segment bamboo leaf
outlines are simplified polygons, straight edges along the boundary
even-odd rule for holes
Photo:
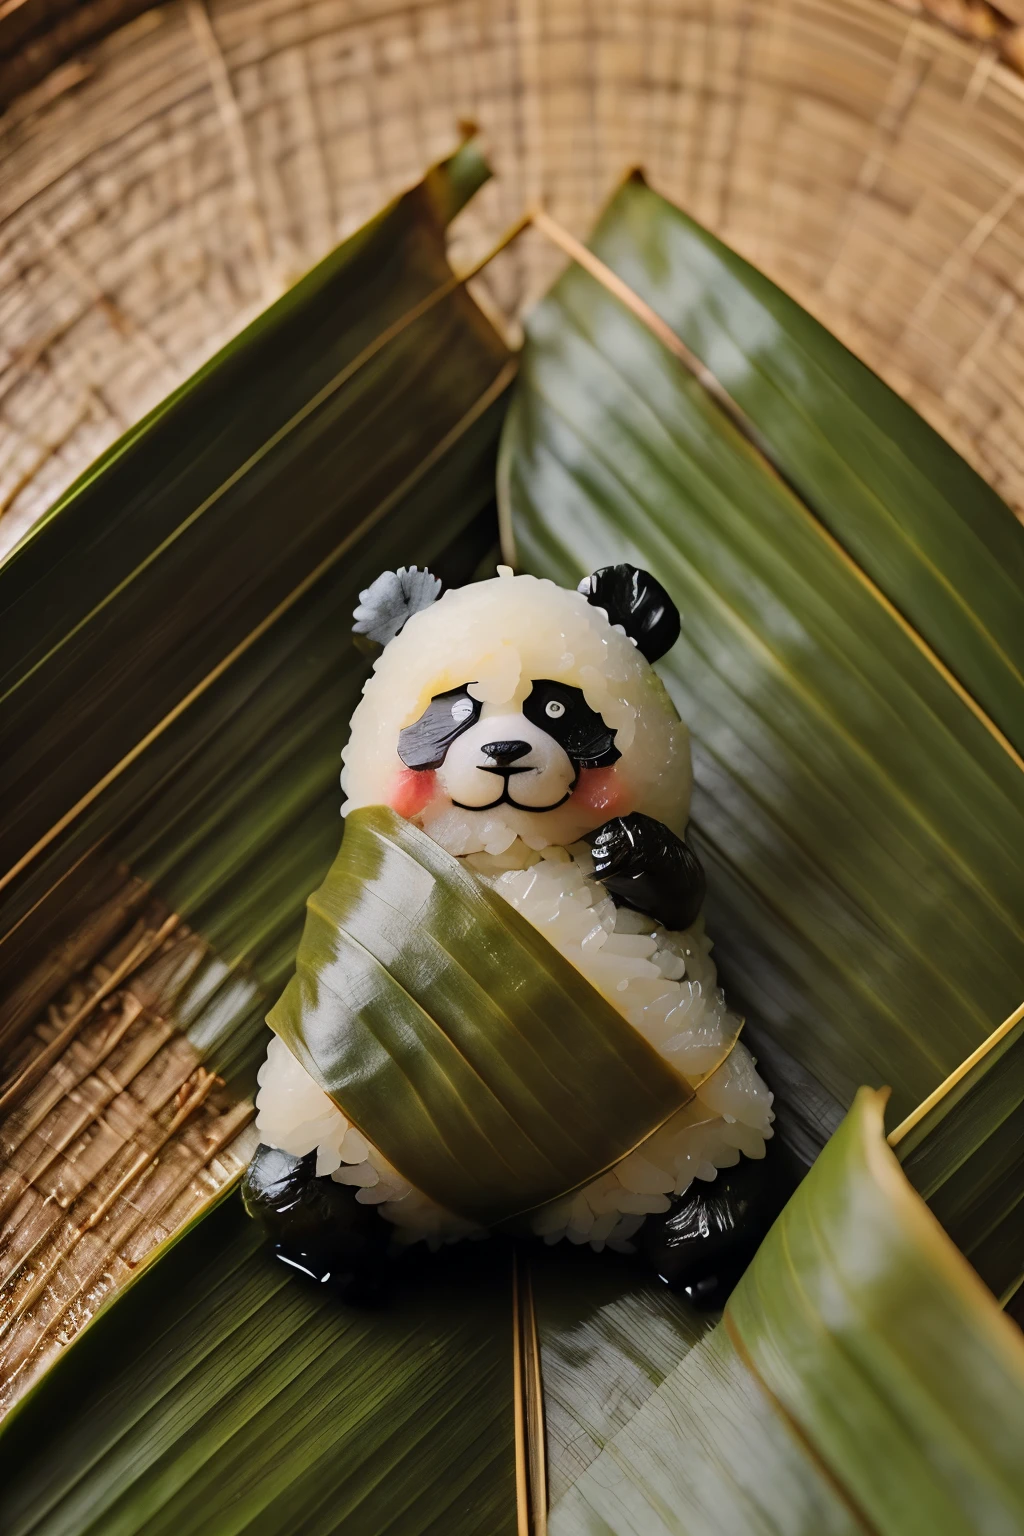
[[[783,291],[674,205],[655,194],[636,173],[623,186],[592,236],[592,248],[678,334],[740,407],[768,449],[773,462],[829,529],[1023,752],[1024,629],[1019,620],[1024,583],[1024,542],[1019,525],[1000,498],[921,417]]]
[[[6,887],[0,941],[0,975],[17,981],[97,905],[95,849],[102,847],[158,885],[176,911],[207,933],[221,958],[222,988],[213,988],[193,1027],[214,1067],[245,1088],[252,1084],[265,1008],[290,971],[306,896],[337,852],[338,755],[368,664],[348,633],[357,593],[390,561],[433,561],[446,579],[464,581],[493,539],[493,462],[507,352],[454,282],[445,261],[442,223],[486,175],[474,146],[467,146],[320,266],[90,471],[0,573],[13,641],[4,655],[24,730],[19,750],[49,754],[33,789],[48,818],[68,817],[69,801],[93,772],[127,747],[106,785]],[[320,487],[298,516],[283,517],[279,480],[296,454]],[[312,398],[326,377],[332,393],[308,418],[299,442],[260,440],[269,423]],[[239,488],[228,522],[211,506],[194,518],[195,498],[220,475]],[[31,603],[50,563],[56,592],[68,570],[77,571],[75,600]],[[223,1006],[241,965],[259,985],[261,1008]],[[271,606],[287,562],[308,587],[278,616]],[[408,357],[437,343],[448,361],[421,377]],[[190,571],[201,566],[213,606],[205,617]],[[318,572],[316,558],[329,540],[344,559]],[[249,544],[259,517],[276,553]],[[231,660],[236,620],[255,626]],[[165,549],[160,536],[176,517],[188,524]],[[410,327],[401,318],[426,292],[428,306]],[[54,716],[48,669],[56,687],[72,690]],[[406,422],[398,436],[384,426],[389,411]],[[181,690],[205,666],[206,675],[191,697]],[[103,689],[117,673],[117,701],[112,707]],[[338,445],[345,444],[345,473],[335,473]],[[179,474],[183,435],[192,457]],[[287,375],[268,389],[270,367]],[[117,566],[128,545],[135,563]]]
[[[361,540],[500,396],[507,380],[508,351],[446,266],[443,223],[487,174],[476,149],[469,145],[346,242],[106,455],[13,554],[0,572],[0,732],[11,746],[0,772],[0,793],[21,809],[0,838],[0,878],[53,832],[54,826],[223,666],[323,569],[357,560]]]
[[[712,1329],[714,1318],[694,1312],[683,1300],[651,1281],[634,1262],[606,1251],[597,1264],[589,1252],[562,1246],[531,1253],[529,1261],[541,1345],[551,1506],[555,1506],[687,1355]]]
[[[1021,884],[1002,863],[999,842],[1021,818],[1021,777],[1012,756],[830,535],[828,519],[844,517],[857,479],[832,456],[828,518],[812,497],[822,432],[815,397],[785,398],[752,420],[727,413],[615,289],[574,266],[532,319],[517,398],[507,423],[499,479],[505,523],[528,567],[565,582],[608,561],[630,559],[657,572],[682,608],[684,640],[667,662],[669,685],[696,734],[695,822],[713,876],[711,921],[726,986],[764,1021],[765,1058],[795,1084],[793,1057],[842,1098],[858,1076],[898,1082],[906,1110],[944,1079],[1019,1001]],[[881,1100],[862,1097],[778,1222],[728,1309],[726,1325],[696,1345],[674,1330],[679,1363],[662,1376],[655,1362],[639,1409],[609,1435],[596,1386],[615,1370],[616,1350],[598,1311],[584,1337],[588,1356],[568,1386],[561,1334],[549,1343],[549,1416],[594,1428],[582,1438],[589,1464],[552,1508],[552,1536],[709,1532],[1016,1530],[1024,1497],[1015,1456],[1024,1410],[1021,1343],[900,1177],[882,1141]],[[992,1065],[987,1099],[948,1104],[945,1142],[932,1140],[933,1199],[956,1194],[982,1227],[994,1206],[1003,1219],[987,1236],[1000,1253],[971,1251],[990,1277],[1013,1256],[1009,1220],[1020,1191],[1020,1167],[1012,1168],[1014,1079]],[[664,317],[693,319],[686,302],[699,256],[677,266],[671,211],[634,184],[611,205],[595,242],[599,255]],[[735,295],[723,277],[730,307],[705,284],[697,330],[683,336],[704,363],[718,357]],[[772,344],[786,351],[790,332],[777,318],[747,330],[763,374],[773,379]],[[804,319],[791,327],[822,368],[837,346]],[[975,942],[1004,973],[981,1008]],[[913,521],[898,504],[889,514],[896,546]],[[984,610],[974,629],[993,634],[983,581],[971,590]],[[948,449],[935,447],[931,468],[941,488]],[[967,809],[960,822],[945,807],[957,785]],[[951,866],[967,899],[949,910]],[[956,1185],[956,1146],[974,1148]],[[991,913],[1015,914],[995,939]]]
[[[875,1532],[882,1536],[1015,1531],[1024,1520],[1024,1479],[1018,1450],[1024,1430],[1024,1343],[903,1177],[883,1137],[884,1095],[866,1089],[777,1222],[728,1305],[723,1324],[689,1351],[552,1509],[551,1536],[614,1532],[616,1536],[695,1536],[734,1530],[794,1536],[823,1532]]]
[[[428,836],[384,806],[352,811],[340,853],[321,888],[311,896],[295,974],[267,1020],[327,1092],[403,1175],[442,1205],[484,1225],[496,1225],[568,1193],[611,1167],[692,1099],[693,1089],[526,919],[486,889]]]
[[[506,425],[499,480],[505,515],[525,566],[566,583],[601,564],[626,559],[655,571],[681,608],[683,637],[664,663],[666,681],[695,739],[694,830],[709,871],[709,921],[725,985],[738,1003],[839,1100],[850,1103],[857,1082],[892,1083],[897,1117],[909,1112],[1018,1005],[1024,951],[1024,889],[1013,851],[1024,833],[1024,773],[830,536],[796,457],[821,454],[821,429],[802,425],[813,407],[802,397],[785,418],[786,481],[645,324],[593,276],[573,265],[531,319],[517,395]],[[692,291],[667,234],[676,212],[631,183],[601,221],[599,249],[614,260],[629,244],[631,278],[641,265],[666,314],[675,312],[663,295]],[[760,374],[774,370],[773,338],[785,352],[787,332],[778,318],[754,332]],[[925,432],[915,446],[918,477],[927,465],[938,487],[951,483],[945,447],[928,459]],[[851,475],[832,465],[829,517],[846,519]],[[703,290],[703,345],[724,310]],[[1006,511],[1001,537],[1014,548],[1024,535]],[[990,612],[981,583],[972,606],[985,629]],[[646,198],[642,242],[636,238],[636,205]],[[816,346],[817,330],[803,324],[801,346]],[[785,355],[777,372],[794,389]]]
[[[1007,1020],[1007,1025],[985,1054],[944,1091],[927,1111],[892,1134],[905,1173],[960,1249],[968,1257],[996,1295],[1008,1301],[1024,1277],[1024,1222],[1021,1218],[1024,1181],[1024,1016]]]
[[[1024,1346],[903,1178],[882,1137],[883,1096],[865,1093],[777,1223],[727,1310],[727,1324],[709,1332],[666,1293],[650,1293],[628,1270],[543,1254],[531,1262],[539,1304],[550,1445],[554,1443],[551,1536],[610,1531],[626,1536],[706,1536],[726,1530],[796,1536],[871,1531],[891,1535],[1014,1531],[1024,1509],[1018,1447],[1024,1424]],[[0,1492],[0,1511],[11,1534],[75,1532],[294,1530],[396,1531],[513,1529],[507,1254],[489,1244],[462,1255],[391,1313],[360,1317],[274,1275],[230,1204],[191,1233],[92,1329],[9,1423],[1,1444],[13,1472]],[[384,1443],[407,1450],[408,1415],[417,1416],[422,1454],[388,1455]]]
[[[127,1536],[131,1532],[225,1536],[255,1528],[268,1533],[345,1531],[353,1536],[512,1533],[516,1526],[511,1401],[511,1304],[508,1253],[481,1249],[434,1269],[390,1312],[358,1312],[294,1280],[263,1251],[258,1233],[235,1197],[206,1217],[101,1316],[6,1422],[1,1440],[5,1471],[0,1491],[0,1521],[7,1536]]]
[[[158,557],[116,595],[102,559],[86,560],[81,575],[97,604],[135,597],[135,642],[120,659],[152,683],[142,708],[177,713],[98,794],[8,886],[0,967],[18,985],[0,1020],[4,1050],[14,1049],[57,990],[102,952],[109,908],[115,928],[132,919],[107,888],[126,884],[121,861],[135,872],[127,887],[144,900],[151,881],[177,912],[211,941],[177,995],[160,999],[160,1018],[175,1033],[167,1049],[224,1075],[235,1095],[250,1092],[267,1037],[264,1013],[292,967],[305,900],[338,849],[339,752],[369,663],[351,644],[351,612],[358,593],[384,566],[412,559],[430,563],[451,583],[465,582],[494,539],[493,468],[508,356],[466,304],[443,261],[443,233],[432,207],[439,199],[450,212],[480,173],[473,152],[463,151],[455,168],[442,168],[383,220],[397,242],[392,258],[407,263],[406,289],[429,295],[420,325],[436,315],[453,363],[464,346],[467,373],[434,373],[435,381],[391,378],[392,407],[406,416],[393,461],[368,432],[362,447],[370,503],[359,501],[356,451],[341,510],[330,496],[310,506],[309,519],[276,516],[279,545],[292,535],[301,549],[307,525],[342,536],[343,559],[310,571],[303,591],[278,613],[253,607],[261,631],[234,656],[223,648],[215,621],[186,639],[196,655],[231,660],[181,708],[173,655],[188,627],[189,587],[177,594],[168,614],[139,596]],[[335,262],[334,285],[344,321],[327,328],[317,306],[285,301],[267,323],[287,340],[293,361],[315,363],[317,346],[372,354],[339,389],[329,430],[303,444],[307,471],[365,422],[367,385],[404,332],[369,287],[359,302],[357,269]],[[4,1266],[3,1354],[18,1363],[17,1389],[26,1373],[25,1341],[10,1337],[11,1302],[40,1293],[34,1310],[43,1320],[86,1322],[108,1287],[82,1286],[89,1265],[37,1267],[19,1229],[14,1244],[16,1273]],[[132,436],[123,453],[145,457],[155,484],[179,440],[163,426],[204,384],[200,378]],[[198,519],[187,531],[193,559],[231,584],[243,556],[224,529]],[[232,394],[206,392],[205,445],[234,452],[237,402]],[[65,516],[76,527],[78,497],[114,474],[122,457],[114,452],[68,499],[45,533],[59,553]],[[61,728],[92,742],[103,699],[85,688]],[[103,651],[103,616],[90,640],[88,625],[66,643],[69,654],[93,644],[105,668],[117,659]],[[44,786],[54,812],[66,810],[68,790],[58,758]],[[101,543],[119,506],[108,499],[95,514],[91,535]],[[260,353],[261,328],[236,343],[235,372],[245,375],[249,344]],[[474,395],[474,370],[489,349],[495,375]],[[0,574],[5,596],[21,590],[17,560]],[[380,329],[362,350],[345,331],[353,325]],[[102,1266],[102,1225],[89,1238],[89,1264]],[[127,1267],[121,1251],[110,1250],[108,1268],[119,1282]],[[18,692],[31,702],[42,667]],[[145,509],[136,508],[133,536],[148,528]],[[448,412],[455,423],[437,435],[438,419]],[[448,300],[434,302],[438,275]],[[143,733],[146,718],[122,722]]]

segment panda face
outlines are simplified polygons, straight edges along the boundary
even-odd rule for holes
[[[520,707],[479,702],[470,695],[471,683],[435,696],[419,719],[400,731],[397,754],[408,769],[436,771],[440,790],[460,809],[483,812],[505,804],[529,812],[549,812],[566,803],[575,788],[581,768],[610,766],[620,755],[614,744],[615,733],[587,703],[580,689],[554,680],[535,679]]]

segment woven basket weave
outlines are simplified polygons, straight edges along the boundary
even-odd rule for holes
[[[794,294],[926,415],[1018,509],[1024,506],[1024,329],[1020,301],[1024,216],[1024,80],[1003,60],[1014,53],[983,0],[928,0],[988,40],[962,38],[925,15],[880,0],[411,0],[180,0],[144,14],[59,68],[0,117],[0,219],[0,552],[7,548],[85,464],[306,267],[453,144],[459,119],[480,124],[497,174],[455,227],[455,264],[479,255],[534,196],[580,235],[625,170],[642,164],[654,186],[692,212]],[[500,311],[513,318],[543,289],[563,259],[533,231],[490,268],[481,282]]]

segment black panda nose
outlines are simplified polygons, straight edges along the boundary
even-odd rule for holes
[[[481,747],[482,752],[493,759],[496,764],[503,766],[511,765],[519,758],[525,755],[531,750],[530,743],[522,740],[500,740],[485,744]]]

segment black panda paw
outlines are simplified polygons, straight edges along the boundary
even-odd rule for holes
[[[663,824],[640,812],[609,820],[589,836],[597,876],[617,902],[644,913],[672,932],[686,929],[695,921],[703,903],[706,888],[703,869],[692,850]]]
[[[388,1253],[392,1233],[375,1208],[355,1201],[356,1190],[315,1173],[316,1153],[300,1158],[261,1144],[254,1154],[243,1180],[242,1193],[247,1213],[262,1224],[275,1257],[292,1272],[320,1286],[351,1305],[376,1306],[385,1302],[391,1286],[391,1266]]]
[[[710,1183],[697,1179],[664,1215],[647,1216],[636,1242],[664,1284],[684,1295],[698,1310],[716,1310],[722,1308],[794,1188],[797,1176],[782,1149],[769,1142],[764,1159],[741,1158],[734,1167],[722,1169]]]
[[[350,1306],[371,1310],[383,1307],[390,1298],[394,1286],[388,1262],[367,1262],[335,1250],[327,1251],[316,1248],[302,1248],[286,1240],[278,1240],[271,1245],[272,1255],[292,1273],[312,1282]]]

